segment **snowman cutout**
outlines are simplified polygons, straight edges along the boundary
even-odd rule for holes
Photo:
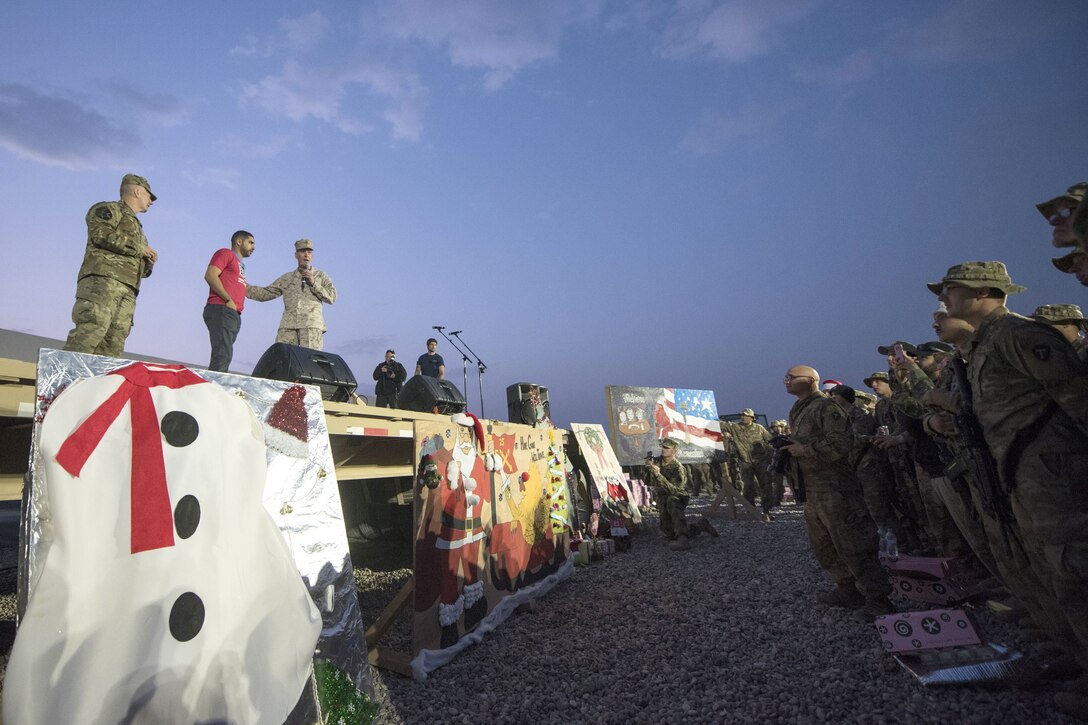
[[[12,650],[4,686],[3,721],[9,725],[41,723],[283,723],[297,703],[310,676],[321,620],[280,533],[262,505],[266,465],[263,431],[251,408],[240,398],[180,367],[138,363],[70,385],[52,404],[41,425],[40,448],[46,504],[42,512],[42,565]]]

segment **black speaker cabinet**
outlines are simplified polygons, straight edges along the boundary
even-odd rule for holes
[[[283,343],[275,343],[266,350],[254,368],[252,376],[267,379],[315,385],[321,389],[322,399],[337,402],[348,402],[357,385],[356,379],[341,356],[335,354]]]
[[[532,383],[522,382],[510,385],[507,389],[508,407],[508,420],[517,423],[522,423],[522,404],[529,399],[529,389]],[[550,408],[548,387],[537,385],[541,402],[550,418]]]
[[[465,411],[467,406],[465,398],[451,381],[420,375],[415,375],[406,382],[398,398],[398,408],[420,412],[430,412],[450,415]]]

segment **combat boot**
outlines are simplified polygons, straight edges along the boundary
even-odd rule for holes
[[[696,525],[699,530],[706,533],[710,536],[715,538],[719,538],[720,534],[712,524],[708,518],[705,515],[700,517]]]
[[[864,605],[865,601],[862,595],[853,584],[838,584],[834,590],[818,596],[818,601],[823,604],[833,607],[856,609]]]
[[[876,599],[867,599],[861,610],[861,614],[865,617],[874,619],[879,616],[897,613],[897,609],[886,596]]]
[[[677,551],[685,551],[691,548],[690,542],[687,536],[681,535],[669,543],[670,550]]]

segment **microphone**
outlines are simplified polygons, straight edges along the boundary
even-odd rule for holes
[[[455,336],[460,334],[462,331],[463,330],[458,330],[450,333],[450,334]]]
[[[443,330],[446,328],[443,326],[432,326],[432,329],[439,330]]]
[[[299,266],[299,270],[302,271],[309,270],[312,266],[308,263],[301,263]],[[312,284],[304,275],[300,289],[305,289],[306,286]]]

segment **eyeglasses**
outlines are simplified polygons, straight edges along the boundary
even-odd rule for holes
[[[794,375],[788,374],[783,377],[783,382],[789,383],[796,379],[806,379],[813,380],[812,376],[802,375]]]
[[[1048,221],[1053,222],[1057,220],[1063,220],[1068,219],[1072,216],[1074,209],[1071,207],[1064,207],[1057,210],[1048,217]]]

